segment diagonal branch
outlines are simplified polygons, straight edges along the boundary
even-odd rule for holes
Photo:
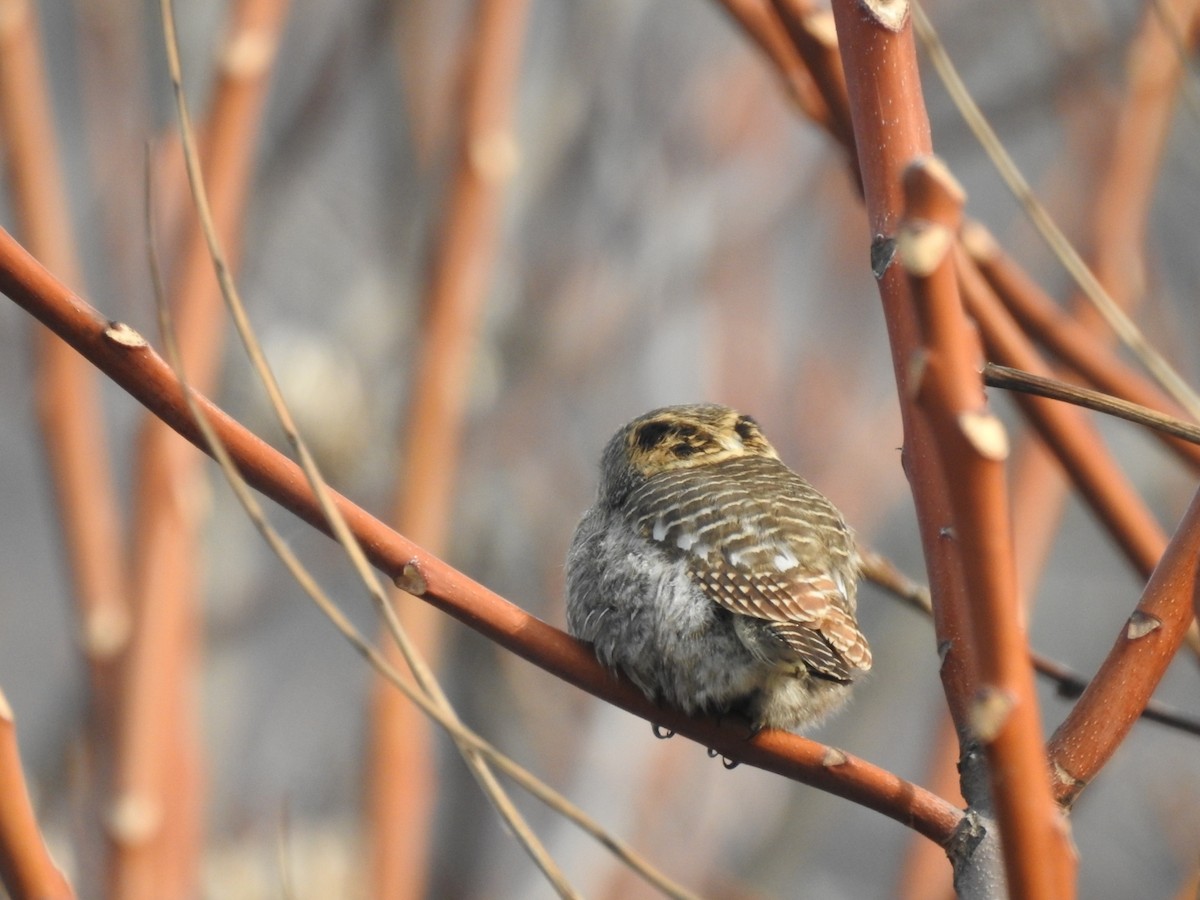
[[[1184,639],[1192,618],[1193,596],[1198,586],[1197,561],[1200,557],[1200,496],[1197,492],[1145,588],[1139,602],[1093,680],[1052,737],[1048,748],[1056,779],[1056,792],[1061,803],[1070,804],[1114,753],[1145,706]]]
[[[1049,377],[1036,375],[1014,368],[988,363],[982,371],[987,385],[1062,401],[1136,423],[1200,446],[1200,426],[1111,395],[1087,389]]]
[[[587,646],[520,609],[423,550],[341,496],[332,497],[372,564],[404,587],[490,639],[555,676],[647,720],[661,724],[732,759],[810,784],[887,815],[945,847],[963,816],[957,809],[929,792],[871,764],[824,745],[784,732],[766,731],[748,739],[743,726],[688,716],[652,705],[633,684],[603,668]],[[107,321],[39,265],[5,232],[0,229],[0,290],[62,337],[125,390],[195,446],[203,446],[203,438],[187,408],[177,378],[137,332],[127,326]],[[300,469],[205,399],[196,398],[249,484],[326,534],[329,526]]]
[[[973,222],[965,226],[962,233],[962,245],[995,293],[1029,336],[1043,344],[1059,359],[1101,390],[1145,406],[1184,415],[1183,410],[1151,381],[1121,359],[1103,338],[1060,307],[1005,253],[984,226]],[[1200,447],[1163,436],[1163,443],[1194,470],[1200,470]]]

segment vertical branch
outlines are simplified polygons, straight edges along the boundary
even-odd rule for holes
[[[445,552],[479,329],[499,240],[504,191],[518,161],[513,121],[528,0],[480,0],[464,53],[455,162],[426,296],[426,313],[413,376],[411,405],[403,421],[403,468],[397,481],[393,515],[398,530],[437,554]],[[428,844],[432,834],[435,773],[429,724],[422,713],[380,678],[373,689],[367,780],[371,883],[374,896],[423,896],[427,891]],[[445,618],[434,608],[397,593],[398,613],[404,627],[435,667]],[[394,665],[402,663],[396,646],[387,642],[387,656]]]
[[[134,636],[125,662],[114,802],[108,828],[113,847],[109,871],[110,890],[123,898],[185,896],[192,892],[198,864],[202,819],[196,686],[200,652],[195,554],[202,514],[200,459],[158,419],[147,416],[138,440],[134,532]],[[217,227],[228,246],[236,245],[244,208],[257,130],[278,38],[287,8],[286,0],[243,0],[233,7],[203,149]],[[172,296],[182,343],[181,352],[194,384],[207,392],[215,381],[224,317],[204,238],[198,226],[189,227]]]
[[[0,881],[14,900],[68,900],[76,895],[51,858],[40,833],[26,786],[17,743],[14,716],[4,693],[0,690]]]
[[[1057,457],[1083,499],[1106,528],[1135,569],[1145,578],[1154,567],[1166,545],[1166,536],[1125,475],[1106,449],[1098,434],[1082,411],[1053,401],[1028,395],[1013,398]],[[959,275],[965,300],[982,333],[991,358],[998,362],[1041,375],[1051,375],[1049,368],[965,255],[960,253]]]
[[[130,622],[119,509],[111,474],[99,386],[93,369],[54,333],[38,328],[36,365],[37,405],[45,453],[73,583],[80,637],[89,667],[93,725],[108,724],[113,700],[113,661],[129,638]],[[76,255],[34,10],[28,2],[14,2],[0,17],[0,132],[4,137],[6,170],[23,241],[32,254],[67,283],[79,285],[82,280]],[[107,728],[95,728],[92,736],[99,742]]]
[[[958,297],[953,253],[964,194],[941,162],[933,158],[914,161],[905,173],[906,216],[898,240],[898,258],[910,279],[925,341],[923,366],[917,393],[937,437],[946,475],[953,487],[954,536],[971,600],[968,618],[976,650],[980,689],[971,706],[971,729],[987,755],[992,799],[999,824],[1009,890],[1016,897],[1064,898],[1074,895],[1074,861],[1065,826],[1053,796],[1046,768],[1033,676],[1017,593],[1004,465],[1009,452],[1005,427],[987,408],[978,367],[978,345]]]
[[[911,31],[907,23],[907,5],[838,0],[833,7],[872,238],[872,265],[877,277],[891,348],[904,432],[903,461],[913,494],[934,606],[935,630],[942,659],[941,675],[949,706],[960,736],[968,732],[967,710],[975,688],[975,653],[965,619],[966,591],[951,543],[942,537],[952,520],[949,494],[928,426],[917,408],[912,387],[918,344],[912,299],[902,272],[890,265],[896,229],[901,213],[901,173],[908,160],[931,152],[928,120],[922,99]]]

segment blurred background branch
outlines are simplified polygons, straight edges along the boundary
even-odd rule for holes
[[[922,571],[921,541],[897,447],[918,487],[926,449],[902,435],[908,362],[890,363],[868,246],[895,223],[863,217],[851,119],[826,8],[792,0],[530,3],[506,87],[521,154],[485,238],[457,238],[493,253],[467,329],[458,407],[411,428],[428,334],[432,248],[447,241],[463,107],[456,73],[479,60],[470,40],[481,4],[356,0],[335,6],[306,5],[214,53],[250,2],[180,9],[188,93],[202,110],[206,175],[239,183],[228,214],[241,287],[297,417],[339,490],[385,513],[403,461],[438,427],[461,452],[436,454],[451,476],[436,507],[447,522],[431,583],[447,591],[460,570],[553,624],[561,623],[562,559],[574,523],[595,488],[595,456],[616,425],[653,406],[702,399],[733,403],[758,416],[789,462],[832,497],[867,541],[912,573]],[[280,881],[275,850],[280,808],[288,808],[291,881],[301,896],[348,896],[367,891],[368,675],[270,562],[225,491],[205,492],[191,449],[178,450],[188,481],[148,491],[135,407],[76,363],[81,385],[58,395],[75,436],[40,445],[30,419],[32,387],[51,396],[55,378],[26,367],[37,332],[8,304],[0,305],[0,484],[9,524],[0,543],[0,679],[22,716],[21,746],[36,811],[56,856],[81,888],[99,884],[97,769],[79,741],[89,720],[94,747],[114,738],[95,661],[123,645],[122,608],[175,621],[157,683],[131,679],[159,696],[131,726],[171,764],[179,785],[172,870],[210,896],[274,896]],[[1101,284],[1188,379],[1196,374],[1195,117],[1178,99],[1195,89],[1180,51],[1195,39],[1195,2],[1101,3],[930,5],[928,11],[970,91],[1047,208],[1092,264]],[[465,720],[702,894],[794,894],[798,871],[812,890],[834,896],[893,896],[903,868],[911,897],[947,890],[949,867],[933,842],[927,867],[887,819],[744,765],[728,773],[689,741],[654,742],[642,720],[584,697],[453,622],[441,626],[445,690]],[[5,11],[0,74],[6,225],[105,313],[149,334],[153,315],[142,247],[140,145],[154,137],[164,244],[176,300],[185,290],[190,225],[158,36],[139,3],[41,5],[40,21]],[[1099,418],[1076,428],[1073,454],[1048,455],[1007,396],[990,396],[1019,450],[1009,478],[1018,587],[1035,647],[1083,673],[1103,667],[1194,488],[1196,452]],[[965,236],[959,277],[1046,365],[1040,370],[1177,414],[1097,325],[1016,207],[934,78],[923,83],[933,139],[1003,256],[980,255]],[[943,677],[962,725],[976,681],[964,622],[941,622],[944,660],[926,624],[864,590],[862,618],[882,675],[864,684],[853,707],[806,742],[742,746],[720,729],[695,735],[735,757],[842,746],[907,784],[927,782],[955,802],[956,729],[944,728]],[[1194,737],[1135,726],[1071,811],[1082,896],[1169,895],[1194,876],[1200,817]],[[490,813],[446,741],[434,738],[418,771],[437,771],[440,790],[416,819],[427,895],[525,896],[547,889]],[[540,809],[521,810],[587,895],[639,896],[602,849]],[[267,437],[278,434],[241,358],[208,351],[208,389],[221,404]],[[353,578],[329,542],[282,518],[284,535],[336,593],[351,597]],[[935,589],[966,598],[937,524],[948,503],[920,516]],[[1194,713],[1194,664],[1169,665],[1155,697]],[[1010,263],[1058,312],[1015,306],[997,272]],[[1036,691],[1048,732],[1069,713],[1070,703],[1047,684]],[[7,70],[41,50],[45,89]],[[1067,488],[1064,466],[1094,470],[1082,501]],[[73,445],[91,475],[52,474]],[[181,324],[184,340],[207,342],[222,324]],[[367,603],[347,611],[366,634],[378,625]],[[58,221],[37,250],[32,216]],[[979,317],[985,346],[1009,334]],[[952,822],[929,797],[930,831]],[[183,515],[150,527],[154,503]],[[62,187],[38,195],[40,166]],[[246,77],[238,103],[225,99],[232,78]]]

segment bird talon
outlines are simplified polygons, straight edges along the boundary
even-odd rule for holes
[[[677,733],[672,729],[667,728],[656,723],[651,723],[654,736],[659,739],[664,740],[668,739],[674,736]]]

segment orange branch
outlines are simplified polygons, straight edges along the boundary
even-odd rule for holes
[[[16,736],[14,717],[5,695],[0,690],[0,881],[14,900],[66,900],[75,896],[72,888],[51,858],[40,833],[25,782]]]
[[[894,237],[902,209],[901,172],[910,159],[931,153],[928,121],[921,95],[912,34],[906,20],[897,26],[885,16],[874,16],[872,5],[844,0],[832,4],[846,80],[872,240],[872,253],[890,344],[904,431],[903,461],[913,494],[934,607],[934,626],[942,659],[941,676],[948,703],[960,735],[967,731],[967,710],[976,685],[975,652],[965,617],[966,591],[951,542],[943,540],[944,530],[952,521],[949,495],[932,435],[914,400],[913,379],[919,345],[911,296],[903,273],[890,264]]]
[[[730,758],[813,785],[887,815],[945,847],[963,817],[958,810],[926,790],[842,752],[785,732],[765,731],[748,739],[744,726],[694,718],[651,704],[637,687],[604,668],[587,646],[531,615],[463,575],[336,493],[333,498],[372,564],[410,590],[499,645],[532,662],[549,673],[634,714],[677,731]],[[191,418],[174,374],[136,331],[105,319],[40,266],[5,232],[0,229],[0,291],[54,331],[148,409],[196,446],[203,446],[203,438]],[[268,446],[203,397],[197,399],[249,484],[326,534],[329,529],[299,467]]]
[[[1020,408],[1054,453],[1081,496],[1104,525],[1136,570],[1145,578],[1154,568],[1166,544],[1165,534],[1106,448],[1099,434],[1082,411],[1051,400],[1022,394],[1014,397]],[[1049,368],[964,253],[959,253],[959,276],[967,306],[981,329],[991,359],[1038,375],[1051,376]]]
[[[1056,789],[1060,801],[1070,804],[1112,756],[1142,711],[1184,639],[1193,617],[1193,600],[1198,588],[1197,561],[1200,557],[1200,496],[1197,492],[1149,580],[1136,607],[1093,680],[1049,741],[1049,752],[1057,782]]]
[[[809,120],[832,132],[833,122],[831,110],[814,82],[814,77],[791,42],[777,13],[769,0],[717,0],[771,62],[783,85],[785,93]]]
[[[109,723],[114,685],[112,660],[128,640],[130,621],[118,503],[111,475],[99,386],[93,369],[50,331],[40,330],[37,342],[37,404],[45,454],[57,502],[58,517],[73,583],[81,643],[90,668],[90,683],[96,723]],[[9,5],[0,22],[0,131],[3,135],[7,175],[21,235],[32,254],[68,284],[81,285],[82,279],[77,261],[35,14],[30,3],[18,2]],[[106,730],[100,727],[92,735],[99,742]]]
[[[110,833],[110,890],[123,898],[181,896],[192,893],[198,869],[202,786],[196,703],[199,629],[195,551],[201,522],[202,474],[198,460],[158,418],[146,416],[137,444],[133,564],[135,626],[123,673],[123,692]],[[243,0],[233,6],[201,157],[207,165],[207,182],[216,228],[227,246],[235,247],[245,204],[254,148],[275,51],[288,5],[286,0]],[[181,263],[173,285],[171,299],[189,379],[205,391],[215,382],[225,320],[208,250],[198,224],[187,229]]]
[[[917,392],[935,434],[950,485],[955,530],[949,539],[957,545],[970,600],[967,617],[975,642],[980,687],[971,707],[972,733],[984,748],[1010,893],[1024,898],[1066,898],[1074,895],[1074,860],[1065,823],[1054,800],[1047,771],[1023,612],[1018,596],[1005,475],[1009,444],[1004,427],[987,407],[978,365],[979,345],[958,296],[953,249],[965,195],[939,159],[916,159],[905,171],[906,216],[898,239],[898,257],[909,278],[926,342]]]
[[[504,191],[516,166],[517,149],[512,122],[529,0],[482,0],[477,7],[472,35],[465,48],[455,165],[429,282],[424,323],[413,377],[411,407],[402,419],[404,452],[393,504],[396,527],[435,553],[445,552],[477,341],[499,239]],[[434,831],[432,819],[436,776],[427,718],[383,679],[374,680],[366,778],[372,895],[392,898],[425,896],[428,847]],[[427,604],[415,603],[398,591],[394,596],[400,621],[436,670],[443,619]],[[397,647],[384,639],[388,660],[402,669],[402,656]]]
[[[1127,364],[1112,349],[1110,341],[1063,310],[1003,251],[985,228],[977,223],[971,223],[963,229],[963,245],[992,289],[1030,337],[1042,343],[1063,362],[1098,389],[1118,397],[1183,418],[1188,418],[1176,402],[1140,372]],[[1156,432],[1156,436],[1183,461],[1194,470],[1200,470],[1200,446]]]

